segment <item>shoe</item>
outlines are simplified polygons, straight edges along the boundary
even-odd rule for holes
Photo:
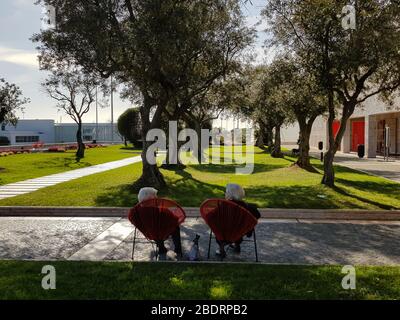
[[[218,247],[218,249],[216,249],[216,255],[220,257],[222,259],[226,257],[226,253],[224,249],[221,253],[221,251]]]
[[[174,262],[178,261],[178,258],[176,253],[172,251],[169,251],[167,254],[167,260],[170,261]]]
[[[240,254],[241,253],[241,249],[240,245],[232,244],[231,243],[230,248],[232,248],[234,253],[236,254]]]

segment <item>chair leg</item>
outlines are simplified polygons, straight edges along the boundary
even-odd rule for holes
[[[258,256],[257,243],[256,236],[256,232],[254,229],[253,234],[254,240],[255,250],[256,262],[259,262]]]
[[[209,261],[210,257],[211,244],[212,238],[212,230],[210,230],[210,235],[209,239],[208,252],[207,258]]]
[[[156,243],[155,248],[153,247],[154,252],[156,261],[158,261],[159,255],[159,249],[157,245]]]
[[[137,229],[135,226],[134,237],[133,241],[132,254],[132,260],[134,260],[134,255],[136,240],[137,233]]]

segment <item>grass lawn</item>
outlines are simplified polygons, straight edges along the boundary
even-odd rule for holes
[[[103,262],[99,263],[83,262],[26,262],[0,261],[0,299],[153,299],[157,300],[170,299],[400,299],[400,267],[356,267],[357,275],[356,290],[344,290],[341,285],[343,275],[339,266],[277,266],[255,265],[191,264],[131,263]],[[41,287],[42,274],[40,269],[47,264],[53,265],[56,269],[56,290],[45,291]]]
[[[165,196],[176,200],[184,206],[198,206],[207,198],[224,196],[224,187],[229,182],[240,183],[246,190],[247,200],[256,204],[261,207],[278,208],[310,208],[333,209],[400,209],[400,189],[397,183],[342,167],[336,167],[337,177],[337,189],[330,189],[320,184],[322,176],[322,166],[318,160],[312,160],[320,172],[311,173],[292,166],[295,159],[288,157],[281,159],[274,159],[260,149],[256,149],[255,160],[255,169],[253,175],[235,175],[236,164],[192,165],[181,171],[162,170],[168,184],[168,188],[160,192],[160,196]],[[0,201],[1,206],[105,206],[130,207],[138,200],[130,185],[141,175],[141,163],[86,177],[36,191],[32,193]]]
[[[75,160],[75,151],[69,151],[65,153],[38,153],[14,155],[0,158],[0,185],[2,185],[25,180],[44,176],[81,168],[126,158],[136,156],[138,151],[123,149],[122,146],[110,146],[105,148],[97,148],[87,149],[85,153],[85,158],[78,162]]]

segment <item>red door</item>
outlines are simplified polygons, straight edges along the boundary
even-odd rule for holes
[[[365,121],[353,121],[352,124],[352,149],[353,153],[358,151],[358,146],[360,145],[364,145],[365,143]]]
[[[340,121],[336,120],[333,123],[333,132],[335,140],[338,133],[341,126],[341,125]]]
[[[333,130],[334,138],[336,139],[337,136],[341,126],[341,122],[339,120],[335,120],[333,123]],[[341,148],[339,145],[339,150],[340,152]]]

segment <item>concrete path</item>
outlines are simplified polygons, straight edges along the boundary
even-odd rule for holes
[[[308,264],[319,265],[323,264],[382,265],[400,265],[400,222],[301,220],[261,220],[257,229],[260,262],[278,264]],[[0,217],[0,259],[75,260],[107,260],[130,261],[133,235],[133,228],[127,220],[118,218],[56,218]],[[200,235],[200,244],[202,260],[206,260],[206,251],[208,244],[208,228],[201,219],[188,218],[181,230],[183,249],[186,254],[196,233]],[[254,246],[250,241],[242,244],[242,254],[238,256],[229,251],[226,261],[239,262],[254,262]],[[136,246],[135,261],[153,261],[152,246],[142,238]],[[217,260],[215,253],[215,241],[212,241],[211,260]],[[171,249],[172,245],[168,240],[167,244]]]
[[[390,159],[387,163],[383,158],[377,157],[379,158],[361,159],[353,154],[338,154],[335,158],[335,163],[339,165],[368,173],[374,175],[382,177],[400,183],[400,160]]]
[[[364,172],[373,175],[385,178],[400,183],[400,159],[391,158],[388,162],[383,159],[383,157],[371,158],[365,158],[361,159],[354,153],[347,154],[338,152],[335,157],[335,164],[339,165]],[[316,149],[310,150],[310,155],[318,159],[320,159],[321,152]],[[298,148],[298,146],[290,145],[288,146],[284,146],[290,150],[294,148]]]
[[[141,162],[141,157],[139,156],[129,158],[97,165],[56,174],[28,180],[18,182],[6,185],[0,186],[0,200],[28,193],[50,186],[91,175],[114,169],[136,163]]]

